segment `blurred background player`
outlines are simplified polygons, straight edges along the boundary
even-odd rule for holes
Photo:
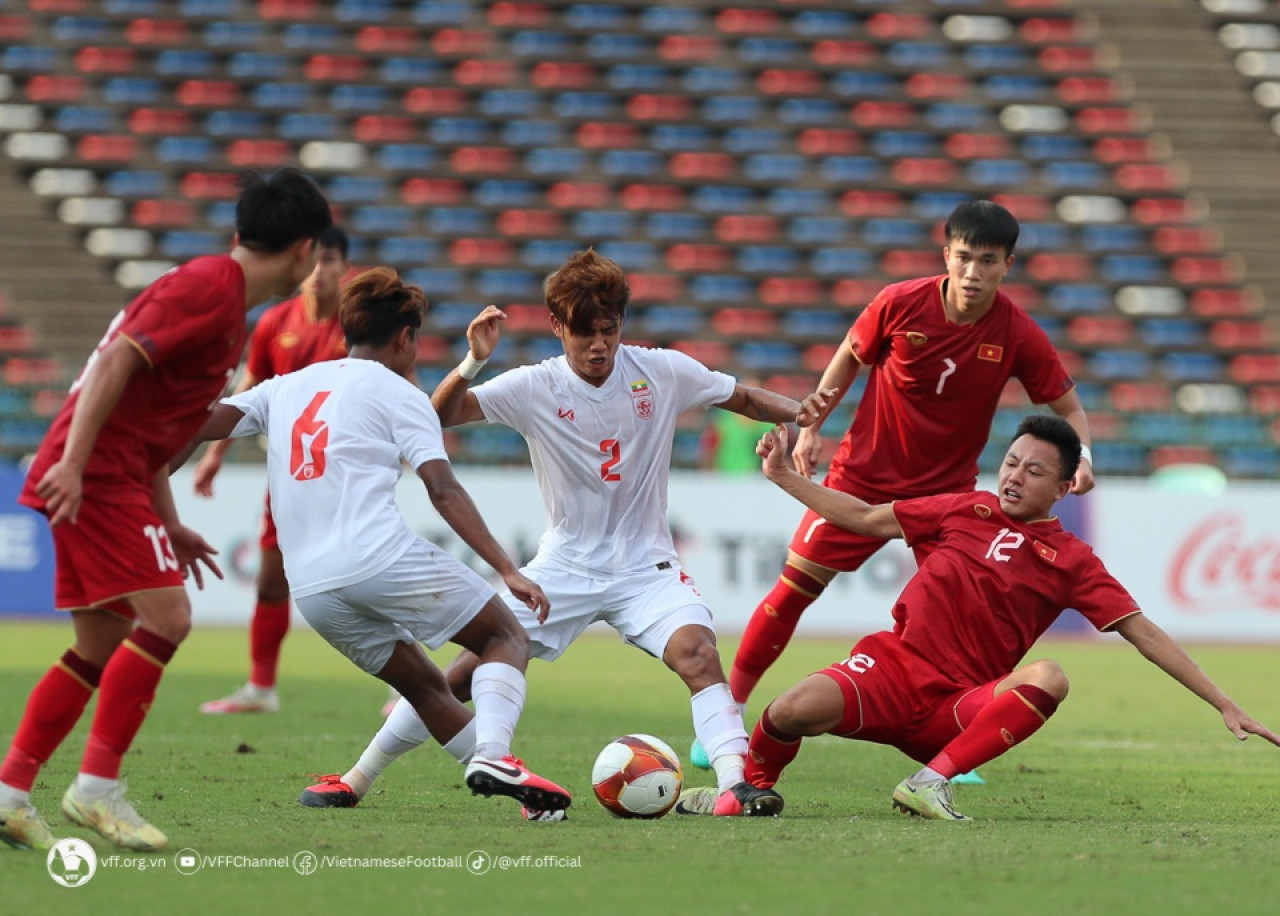
[[[712,470],[724,474],[755,474],[758,470],[759,460],[755,451],[757,443],[764,432],[771,428],[770,424],[730,411],[717,411],[710,419],[699,441],[699,467],[705,470]],[[745,376],[740,383],[747,387],[759,387],[762,381],[756,376]]]
[[[166,845],[165,833],[143,820],[125,797],[119,775],[122,759],[147,716],[166,665],[191,628],[191,607],[182,582],[189,573],[202,586],[201,562],[220,576],[210,545],[179,521],[168,481],[168,465],[203,423],[240,362],[246,335],[246,311],[265,300],[291,294],[315,266],[315,241],[331,224],[329,205],[314,183],[295,168],[246,177],[236,204],[236,232],[230,254],[197,258],[157,279],[117,316],[76,382],[36,455],[19,501],[48,516],[56,551],[55,606],[71,612],[75,642],[35,686],[0,770],[0,838],[16,846],[48,848],[54,839],[28,795],[39,771],[77,723],[96,688],[99,697],[79,774],[61,799],[67,818],[128,849],[153,850]]]
[[[516,602],[539,622],[547,617],[548,602],[540,587],[523,576],[491,534],[448,462],[438,419],[427,395],[405,377],[413,369],[426,301],[419,287],[404,284],[394,270],[383,267],[363,272],[346,287],[339,314],[350,355],[271,379],[219,403],[199,437],[267,435],[269,492],[293,597],[303,615],[322,637],[363,670],[392,685],[451,754],[466,766],[465,781],[474,793],[507,795],[547,810],[561,810],[571,803],[568,792],[531,772],[511,754],[511,740],[524,704],[528,639],[506,605],[479,575],[411,530],[396,507],[395,491],[403,459],[422,478],[433,506],[467,546],[499,574]],[[441,671],[430,661],[419,642],[435,650],[451,639],[477,658],[471,685],[475,714],[454,698]],[[313,806],[355,805],[356,789],[335,775],[303,794],[301,803]]]
[[[718,653],[710,610],[680,567],[666,516],[667,488],[676,420],[685,410],[715,406],[763,420],[808,423],[823,401],[819,392],[801,402],[763,389],[746,387],[676,351],[621,345],[622,325],[631,293],[623,270],[591,249],[573,254],[544,284],[551,329],[563,346],[564,355],[506,372],[472,390],[469,386],[497,345],[504,313],[489,305],[468,327],[469,354],[437,388],[432,398],[445,427],[483,420],[509,426],[526,438],[548,521],[534,560],[522,571],[546,591],[554,610],[544,623],[508,593],[505,600],[530,637],[532,656],[553,662],[597,619],[609,623],[626,642],[665,662],[689,688],[695,732],[709,750],[718,786],[698,795],[698,805],[679,807],[685,813],[758,816],[778,814],[784,803],[775,791],[753,789],[743,781],[746,735],[739,708],[731,699]],[[406,749],[431,737],[402,700],[352,772],[369,786],[390,761],[369,752],[392,745]],[[474,656],[463,652],[448,669],[450,684],[462,699],[473,689]],[[525,806],[526,819],[559,820],[556,813]]]
[[[1012,266],[1020,225],[1007,209],[985,199],[960,204],[945,222],[944,274],[886,286],[859,316],[822,376],[819,387],[838,392],[815,423],[799,431],[793,455],[798,472],[811,477],[819,460],[822,424],[866,364],[870,373],[852,423],[834,454],[824,485],[875,503],[939,493],[973,491],[979,462],[1002,393],[1009,378],[1018,378],[1034,403],[1045,404],[1071,424],[1086,445],[1085,457],[1073,482],[1072,492],[1084,493],[1093,487],[1088,421],[1072,381],[1043,329],[998,288]],[[839,529],[811,510],[805,514],[793,536],[782,574],[752,614],[733,663],[729,681],[735,701],[745,705],[759,680],[785,650],[803,613],[839,573],[858,570],[887,541]],[[695,763],[706,755],[696,746],[691,753]]]
[[[767,433],[760,445],[765,476],[832,524],[878,539],[903,538],[910,545],[928,544],[930,551],[893,606],[894,630],[868,635],[854,646],[848,658],[812,675],[774,700],[764,711],[751,739],[747,778],[757,787],[771,787],[799,751],[802,737],[826,734],[894,746],[925,766],[893,791],[893,806],[910,814],[941,820],[969,820],[954,810],[949,780],[996,757],[1033,735],[1068,696],[1068,679],[1058,663],[1044,658],[1015,668],[1066,607],[1074,607],[1099,630],[1117,632],[1146,658],[1221,713],[1226,727],[1241,741],[1252,733],[1280,746],[1280,737],[1245,714],[1138,605],[1092,551],[1048,513],[1072,489],[1082,446],[1072,425],[1056,416],[1041,414],[1023,420],[999,469],[997,491],[945,494],[876,505],[816,484],[785,466],[786,430]]]
[[[244,392],[262,381],[297,370],[317,362],[341,358],[348,352],[337,312],[343,285],[349,279],[348,238],[343,229],[333,225],[319,238],[316,267],[304,283],[298,295],[269,309],[261,318],[250,336],[246,367],[234,393]],[[201,704],[200,711],[207,714],[274,712],[280,708],[275,682],[282,645],[290,625],[289,587],[268,500],[263,516],[256,600],[249,630],[251,667],[248,682],[228,696]],[[213,441],[193,471],[194,492],[204,497],[213,496],[213,481],[233,440]]]

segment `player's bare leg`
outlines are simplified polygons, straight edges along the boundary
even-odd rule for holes
[[[278,712],[279,706],[276,679],[282,645],[289,629],[291,612],[289,586],[285,574],[281,550],[268,548],[262,550],[257,581],[257,597],[250,628],[250,653],[252,666],[249,680],[227,696],[201,704],[200,712],[213,715],[264,712]]]

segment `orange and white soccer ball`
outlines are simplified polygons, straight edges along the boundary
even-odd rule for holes
[[[668,813],[679,798],[683,780],[680,760],[673,749],[658,738],[643,734],[629,734],[613,740],[602,749],[593,766],[592,781],[594,794],[603,807],[618,818],[656,819]]]

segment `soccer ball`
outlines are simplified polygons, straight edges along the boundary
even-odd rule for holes
[[[678,757],[671,747],[659,739],[646,734],[630,734],[615,739],[603,748],[593,765],[592,774],[593,791],[600,804],[613,815],[622,818],[656,819],[666,814],[677,802],[682,786],[682,768]]]

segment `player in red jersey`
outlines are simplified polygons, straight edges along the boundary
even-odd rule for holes
[[[1219,711],[1227,728],[1241,741],[1253,733],[1280,747],[1280,736],[1246,715],[1138,605],[1090,548],[1049,516],[1054,504],[1070,490],[1082,447],[1074,429],[1063,419],[1042,413],[1023,420],[999,471],[997,491],[946,494],[875,505],[815,483],[785,466],[786,430],[768,432],[759,445],[766,477],[833,524],[879,539],[899,537],[931,550],[893,606],[894,630],[867,635],[854,646],[849,658],[812,675],[770,703],[754,730],[748,757],[748,781],[769,788],[798,753],[802,737],[827,734],[895,746],[925,766],[894,789],[893,806],[911,814],[942,820],[968,820],[952,806],[949,779],[996,757],[1030,737],[1055,711],[1068,694],[1068,680],[1058,663],[1045,658],[1017,667],[1027,652],[1066,607],[1076,607],[1097,629],[1117,632],[1150,661]]]
[[[979,462],[1006,381],[1017,377],[1034,403],[1045,404],[1069,422],[1085,444],[1084,458],[1072,482],[1072,491],[1083,494],[1093,487],[1088,421],[1073,384],[1043,330],[998,288],[1012,265],[1020,225],[1007,210],[987,199],[959,205],[945,223],[944,274],[887,286],[858,317],[818,384],[845,393],[864,364],[870,372],[852,424],[837,449],[823,485],[874,503],[946,492],[973,491]],[[838,573],[855,571],[885,544],[885,539],[846,532],[809,510],[795,532],[781,576],[753,613],[734,661],[729,681],[735,700],[744,706],[759,680],[785,649],[802,615]],[[816,425],[800,431],[793,454],[798,471],[807,476],[813,474],[821,446],[820,430],[839,394]]]
[[[268,298],[290,294],[315,266],[315,239],[331,224],[330,208],[316,185],[296,168],[247,177],[236,205],[236,235],[229,255],[198,258],[160,277],[117,316],[77,380],[37,453],[19,501],[49,517],[56,554],[56,607],[71,612],[75,642],[35,686],[0,770],[0,838],[17,847],[49,848],[55,840],[29,797],[38,772],[78,721],[96,688],[98,701],[79,774],[61,800],[66,816],[125,848],[151,850],[166,845],[165,834],[141,818],[125,797],[118,778],[122,760],[147,715],[166,664],[191,628],[191,608],[183,584],[188,574],[203,585],[201,563],[220,576],[211,545],[179,521],[168,482],[168,464],[201,426],[238,365],[246,337],[246,310]]]
[[[348,351],[338,316],[342,289],[350,272],[348,235],[339,227],[332,226],[319,238],[317,263],[298,296],[277,305],[263,315],[250,337],[246,368],[234,393],[238,394],[267,379],[292,372],[318,362],[345,357]],[[269,503],[263,514],[256,602],[250,626],[251,671],[247,683],[226,697],[201,704],[200,711],[207,714],[274,712],[280,707],[275,685],[281,647],[290,626],[290,592]],[[232,439],[214,441],[194,469],[194,490],[203,497],[213,496],[213,482]]]

